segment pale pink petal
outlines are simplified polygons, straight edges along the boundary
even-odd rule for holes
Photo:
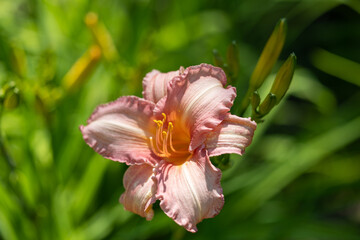
[[[188,150],[192,151],[201,145],[205,140],[207,134],[223,121],[230,109],[236,96],[236,89],[233,87],[224,88],[226,84],[226,76],[222,69],[208,64],[203,64],[196,66],[192,66],[186,69],[182,75],[173,78],[168,85],[168,92],[167,97],[158,102],[154,110],[155,114],[160,114],[163,112],[169,115],[177,115],[173,118],[181,119],[184,128],[189,130],[191,137],[191,142]]]
[[[252,140],[254,132],[256,128],[256,123],[247,118],[243,118],[233,115],[229,114],[224,121],[211,132],[207,137],[205,144],[207,151],[208,149],[209,156],[217,156],[222,154],[231,153],[236,153],[242,155],[244,152],[246,147],[249,146]]]
[[[158,190],[156,196],[160,201],[160,206],[164,212],[178,224],[191,232],[197,232],[196,224],[207,218],[211,218],[218,214],[222,208],[224,203],[224,197],[222,193],[222,189],[220,184],[221,172],[211,164],[205,149],[200,150],[196,150],[192,158],[180,165],[176,165],[169,163],[163,163],[160,167],[157,175],[158,183]]]
[[[156,162],[156,156],[152,154],[149,146],[149,142],[148,138],[155,130],[153,126],[152,115],[152,111],[154,107],[154,103],[132,96],[122,97],[113,102],[99,106],[87,121],[88,125],[79,127],[87,144],[104,157],[116,161],[123,162],[127,164],[140,164],[146,162]]]
[[[125,192],[121,195],[120,199],[120,203],[123,204],[125,209],[146,218],[147,220],[151,220],[153,218],[154,212],[152,208],[152,204],[156,201],[155,195],[156,191],[156,180],[155,176],[153,172],[153,167],[146,164],[140,165],[133,165],[128,168],[125,173],[123,179],[123,183],[125,188]]]
[[[167,91],[167,85],[170,80],[174,77],[179,75],[179,71],[174,71],[166,73],[162,73],[157,70],[154,70],[147,74],[143,80],[143,92],[142,92],[144,99],[149,100],[155,103],[159,101],[160,99],[166,95]]]

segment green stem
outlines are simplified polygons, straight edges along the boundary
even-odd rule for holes
[[[2,133],[2,120],[1,122],[2,118],[3,108],[0,108],[0,151],[1,153],[4,157],[6,161],[10,168],[11,172],[13,172],[16,166],[16,165],[6,148],[3,140]]]
[[[237,115],[242,116],[243,116],[248,106],[249,106],[251,94],[252,94],[254,90],[253,89],[250,85],[246,93],[244,98],[243,98],[241,103],[240,106],[239,114]]]

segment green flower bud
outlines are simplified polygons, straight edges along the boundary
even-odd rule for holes
[[[277,98],[276,95],[275,95],[270,92],[266,97],[264,101],[263,101],[259,107],[259,113],[262,117],[269,113],[271,109],[275,106],[277,102]]]
[[[275,28],[267,42],[263,50],[255,68],[251,77],[250,82],[250,86],[252,90],[256,90],[261,86],[273,67],[279,56],[284,44],[286,35],[286,19],[281,19],[277,24]]]
[[[278,72],[274,81],[270,92],[276,95],[276,100],[277,100],[276,104],[278,104],[281,100],[287,91],[290,85],[294,73],[296,62],[296,57],[294,53],[291,53],[287,60],[285,62],[281,67]]]
[[[224,63],[223,59],[219,53],[217,49],[213,49],[213,59],[215,66],[222,68],[224,67]]]
[[[286,33],[286,29],[287,27],[285,19],[281,19],[277,24],[266,44],[261,54],[257,63],[250,79],[249,87],[240,105],[239,111],[239,115],[243,115],[245,112],[251,100],[251,96],[253,92],[259,88],[263,83],[271,71],[271,70],[276,62],[283,47],[285,41]]]
[[[231,78],[235,78],[238,76],[239,68],[239,58],[238,56],[239,52],[238,47],[235,41],[233,41],[229,46],[227,50],[227,60],[229,72]]]

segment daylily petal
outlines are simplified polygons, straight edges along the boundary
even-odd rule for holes
[[[155,131],[152,120],[152,111],[154,107],[154,103],[132,96],[122,97],[113,102],[99,106],[93,113],[87,122],[88,126],[80,126],[80,129],[87,144],[104,157],[116,161],[123,162],[129,165],[150,162],[154,163],[157,157],[150,151],[148,136]]]
[[[256,128],[256,123],[247,118],[243,118],[233,115],[229,114],[224,121],[211,132],[207,137],[205,144],[207,151],[208,149],[209,156],[217,156],[222,154],[231,153],[236,153],[242,155],[244,152],[246,147],[251,143],[254,132]]]
[[[154,70],[147,74],[143,80],[143,92],[142,92],[144,99],[151,101],[155,103],[158,102],[161,98],[165,96],[167,92],[167,85],[170,80],[174,77],[179,75],[179,71],[173,71],[166,73],[162,73],[157,70]]]
[[[123,179],[123,183],[125,188],[125,192],[121,195],[120,199],[120,203],[123,204],[125,209],[133,212],[141,216],[146,218],[146,220],[150,220],[153,218],[154,212],[152,208],[152,204],[156,201],[155,195],[156,191],[156,185],[155,183],[156,179],[153,173],[153,167],[146,164],[140,165],[133,165],[128,168],[125,173]]]
[[[196,224],[200,222],[204,219],[213,217],[219,213],[223,206],[224,202],[224,197],[222,193],[222,189],[220,185],[221,171],[213,166],[210,162],[205,149],[196,150],[192,158],[180,165],[176,165],[164,162],[160,167],[157,175],[158,183],[158,190],[156,196],[160,201],[160,206],[164,212],[178,224],[191,232],[197,232]]]
[[[182,75],[174,77],[168,84],[168,92],[167,96],[158,102],[154,110],[155,114],[160,114],[163,112],[171,116],[175,114],[177,119],[181,119],[184,129],[189,129],[191,136],[191,140],[189,150],[192,151],[201,145],[205,140],[207,134],[223,121],[230,109],[236,96],[236,89],[233,87],[224,88],[226,81],[226,76],[222,69],[206,64],[202,64],[197,66],[193,66],[186,69]]]

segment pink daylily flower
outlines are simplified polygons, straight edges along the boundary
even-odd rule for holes
[[[211,218],[218,214],[223,207],[224,199],[220,183],[221,171],[212,165],[208,157],[229,153],[243,154],[245,149],[251,142],[256,127],[256,123],[246,118],[241,118],[230,114],[229,111],[236,96],[236,89],[230,86],[226,87],[226,76],[222,69],[206,64],[201,64],[165,74],[155,70],[147,74],[143,81],[143,98],[132,96],[121,97],[113,102],[99,106],[87,121],[87,125],[80,127],[84,139],[89,146],[106,158],[131,165],[124,174],[123,183],[126,191],[120,196],[120,201],[126,209],[150,220],[154,214],[152,206],[156,200],[160,200],[160,206],[163,211],[178,224],[191,232],[197,232],[196,224],[207,218]]]

